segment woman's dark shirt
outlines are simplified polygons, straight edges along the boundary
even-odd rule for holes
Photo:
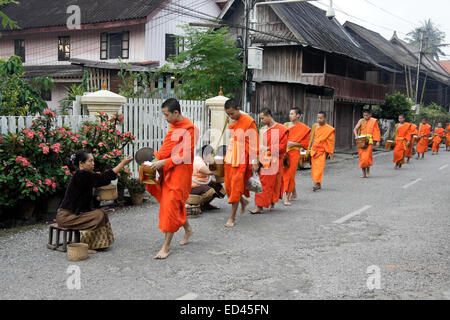
[[[91,206],[93,199],[94,188],[105,186],[110,184],[112,180],[118,179],[112,168],[101,174],[83,170],[77,170],[71,179],[68,186],[63,200],[60,206],[60,209],[66,209],[76,214],[91,211]]]

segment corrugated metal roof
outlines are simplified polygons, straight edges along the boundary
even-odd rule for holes
[[[347,21],[344,26],[350,33],[361,45],[377,62],[383,65],[392,67],[396,64],[414,67],[417,65],[417,60],[404,52],[399,52],[399,49],[393,44],[378,33],[367,29],[359,25]]]
[[[422,61],[421,65],[431,76],[440,81],[447,84],[450,84],[450,78],[445,70],[441,66],[437,61],[427,55],[422,55]],[[415,48],[399,38],[395,34],[391,40],[391,41],[396,47],[400,48],[410,55],[413,56],[416,62],[416,68],[419,58],[419,49]]]
[[[361,49],[359,45],[343,28],[336,19],[329,20],[326,16],[326,12],[315,6],[305,2],[306,3],[291,3],[270,5],[271,7],[280,18],[290,29],[293,32],[300,42],[323,51],[344,55],[363,62],[373,64],[377,64],[366,52]]]
[[[78,1],[70,0],[21,0],[18,5],[12,4],[2,7],[2,11],[13,20],[23,29],[60,26],[65,26],[69,16],[66,12],[68,7],[72,5],[78,5],[81,10],[81,24],[87,24],[138,19],[146,17],[163,4],[167,0],[76,0]],[[0,27],[4,31],[9,30]]]

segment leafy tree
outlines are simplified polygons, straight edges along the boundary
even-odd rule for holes
[[[374,110],[374,117],[381,119],[392,119],[398,122],[398,116],[401,114],[405,114],[407,121],[411,121],[415,118],[412,110],[413,102],[406,96],[400,93],[396,93],[392,95],[386,95],[386,99],[385,104]]]
[[[16,22],[11,19],[5,14],[1,11],[0,12],[0,17],[1,27],[2,25],[3,29],[6,29],[7,27],[12,30],[15,29],[19,29],[19,27]],[[12,0],[0,0],[0,8],[1,8],[9,4],[19,4],[19,2]],[[1,36],[1,32],[0,34]]]
[[[450,117],[448,113],[444,108],[434,103],[431,104],[421,109],[419,116],[419,119],[425,117],[433,127],[439,122],[445,123],[450,121]]]
[[[223,27],[218,29],[202,29],[183,26],[185,33],[183,36],[178,36],[178,43],[183,43],[184,49],[176,56],[170,59],[173,64],[173,68],[167,64],[160,70],[159,74],[164,73],[173,73],[180,83],[176,90],[179,97],[183,99],[206,99],[218,95],[222,86],[224,94],[231,95],[240,88],[243,77],[243,64],[237,56],[241,49],[237,48],[235,41],[229,39],[227,28]]]
[[[449,45],[444,43],[446,36],[445,32],[439,30],[437,26],[433,23],[431,19],[423,21],[421,26],[415,29],[407,34],[408,38],[406,40],[412,45],[420,49],[422,36],[423,33],[423,45],[422,50],[427,54],[433,57],[437,60],[439,60],[439,56],[445,55],[441,48]]]
[[[42,90],[50,89],[53,84],[53,80],[46,77],[37,78],[33,80],[33,85],[23,79],[24,75],[23,66],[20,57],[16,56],[11,56],[9,60],[5,61],[0,59],[0,115],[7,116],[21,116],[31,114],[42,113],[47,107],[46,103],[41,97]]]

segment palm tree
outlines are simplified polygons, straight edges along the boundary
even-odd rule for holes
[[[412,45],[420,49],[422,36],[423,33],[423,52],[439,61],[439,57],[446,54],[440,49],[443,47],[449,46],[449,44],[445,44],[443,43],[446,37],[445,32],[440,31],[437,26],[433,23],[431,19],[423,21],[421,26],[417,28],[407,34],[408,38],[406,40]]]

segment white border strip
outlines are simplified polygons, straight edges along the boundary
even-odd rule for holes
[[[423,178],[420,178],[402,187],[404,189],[406,189],[415,184],[423,180],[421,179]]]
[[[347,215],[342,218],[335,221],[333,223],[337,224],[341,224],[362,213],[366,211],[372,207],[371,205],[368,205],[364,207]]]

